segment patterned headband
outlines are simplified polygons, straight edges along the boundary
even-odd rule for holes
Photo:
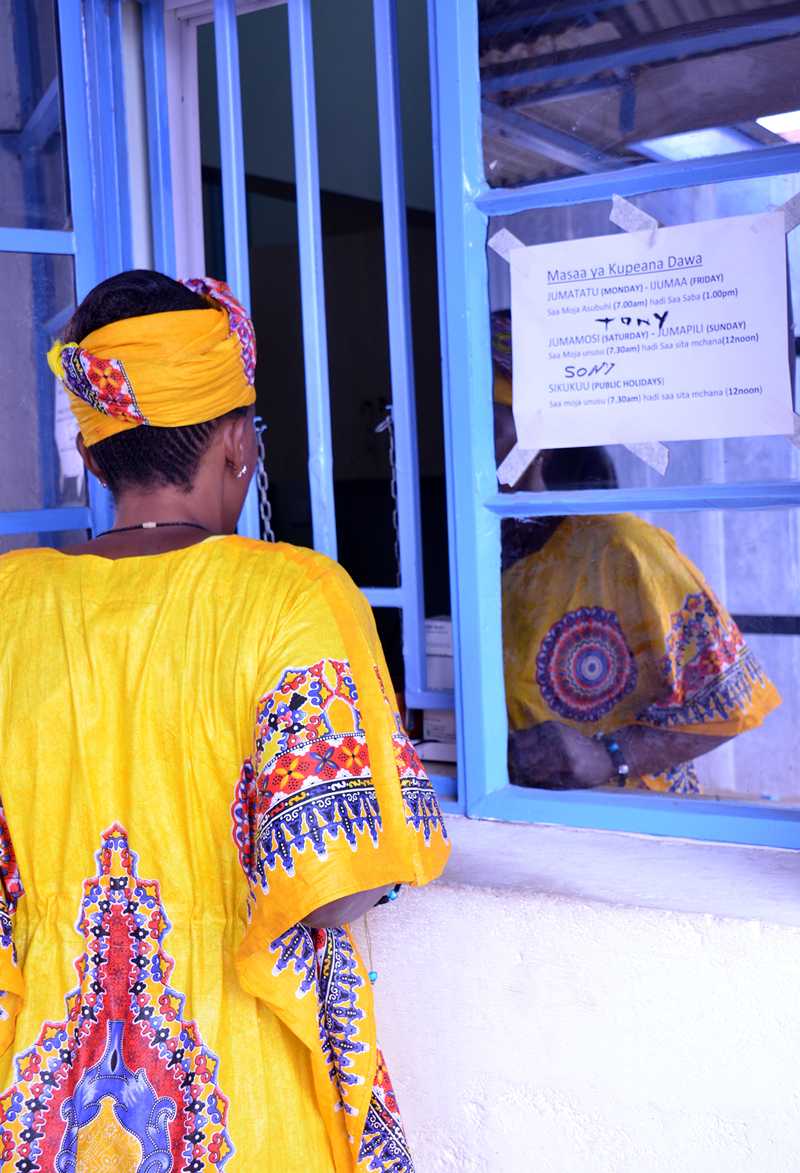
[[[252,321],[243,306],[235,297],[226,282],[211,277],[185,279],[182,284],[192,291],[223,307],[228,315],[231,332],[236,334],[240,340],[242,361],[248,383],[252,385],[255,381],[256,353],[256,338]]]
[[[147,424],[151,422],[137,399],[134,383],[120,358],[97,356],[77,343],[63,343],[56,341],[47,356],[50,367],[73,395],[95,411],[128,425]],[[240,358],[247,384],[252,387],[255,381],[256,343],[252,321],[225,282],[206,277],[187,279],[183,285],[226,313],[229,326],[228,334],[238,337]]]

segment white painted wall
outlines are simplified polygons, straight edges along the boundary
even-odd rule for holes
[[[628,836],[485,824],[462,827],[456,819],[453,877],[422,892],[406,891],[394,905],[370,914],[380,1034],[420,1173],[792,1173],[800,1168],[800,997],[800,926],[795,908],[800,890],[800,858],[795,853],[671,843]],[[459,881],[483,878],[495,867],[499,886]],[[714,912],[689,911],[706,903]]]

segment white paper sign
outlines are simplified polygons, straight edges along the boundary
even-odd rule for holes
[[[519,445],[527,449],[782,434],[793,434],[793,417],[789,369],[786,258],[783,213],[777,212],[516,249],[509,253],[512,299],[513,406]]]

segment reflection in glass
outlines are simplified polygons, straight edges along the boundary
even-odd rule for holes
[[[55,0],[26,0],[12,5],[0,38],[0,220],[0,226],[63,229],[70,228],[58,57]]]
[[[783,696],[793,697],[800,625],[796,567],[797,517],[791,512],[770,515],[658,514],[658,522],[628,514],[510,520],[502,524],[503,637],[511,783],[552,790],[609,787],[695,795],[782,797],[797,739],[792,711],[783,705],[772,676],[784,677]],[[617,474],[609,451],[598,446],[538,452],[508,490],[533,491],[616,487]],[[510,350],[504,315],[494,315],[494,403],[496,458],[501,463],[515,444],[509,377]],[[733,741],[748,730],[761,730],[753,739],[757,756],[733,754]],[[740,615],[738,623],[717,596],[724,594]],[[772,766],[787,765],[764,774],[765,749]]]
[[[692,484],[795,480],[800,478],[800,453],[784,436],[674,442],[664,435],[669,451],[669,466],[662,476],[619,444],[610,449],[620,487],[649,487]],[[780,206],[800,192],[800,178],[796,175],[781,175],[684,188],[631,197],[630,202],[656,218],[663,225],[688,224],[765,211]],[[505,227],[523,244],[530,245],[617,234],[619,230],[609,221],[610,200],[579,205],[543,208],[491,220],[488,240]],[[800,319],[800,233],[794,232],[787,237],[787,247],[792,321],[786,323],[787,348],[793,355],[797,348],[793,324]],[[487,252],[491,305],[497,309],[510,304],[510,275],[508,262],[490,248]],[[577,310],[569,316],[569,325],[578,334],[592,317]],[[505,391],[510,402],[510,383]]]
[[[780,703],[778,692],[751,648],[701,572],[684,556],[668,532],[630,514],[606,516],[555,518],[510,524],[504,537],[503,622],[507,704],[511,729],[510,756],[513,783],[551,788],[582,788],[607,784],[680,794],[701,792],[693,761],[761,723]]]
[[[714,6],[693,6],[691,13],[679,6],[647,0],[576,4],[534,4],[502,0],[478,0],[485,168],[490,185],[506,187],[656,161],[694,158],[780,146],[793,141],[800,126],[800,99],[796,63],[800,25],[786,18],[786,5],[779,0],[763,0],[756,13],[735,0],[715,0]]]
[[[0,416],[3,422],[4,457],[0,465],[0,511],[53,507],[63,504],[75,504],[83,502],[83,482],[74,476],[75,468],[65,437],[56,435],[57,384],[47,365],[46,353],[67,318],[74,299],[72,257],[0,253],[0,318],[4,326],[0,355]],[[65,451],[64,464],[59,461],[58,445]]]

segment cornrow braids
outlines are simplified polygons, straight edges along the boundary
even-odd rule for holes
[[[91,447],[91,451],[102,477],[116,498],[125,489],[176,486],[187,493],[191,492],[200,460],[208,447],[217,428],[224,419],[246,414],[247,408],[241,407],[211,421],[179,427],[154,427],[142,425],[99,441]]]
[[[188,493],[192,487],[199,463],[222,420],[246,414],[247,408],[241,407],[211,421],[179,427],[156,427],[142,425],[111,436],[93,445],[91,450],[99,471],[116,498],[125,489],[175,485]],[[65,328],[63,341],[80,343],[87,335],[115,321],[156,313],[209,308],[206,300],[180,283],[158,272],[147,270],[131,270],[107,279],[94,288],[78,307]]]

